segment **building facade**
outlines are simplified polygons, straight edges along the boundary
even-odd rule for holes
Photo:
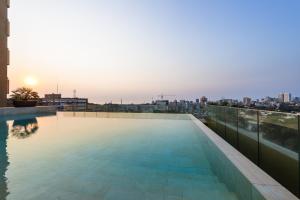
[[[284,92],[286,93],[281,93],[278,95],[278,99],[280,103],[287,103],[291,102],[292,98],[292,97],[291,93]]]
[[[7,75],[7,67],[9,64],[9,52],[7,46],[7,37],[9,36],[10,28],[9,22],[7,16],[7,11],[10,5],[10,1],[8,0],[0,0],[0,107],[6,106],[7,102],[7,95],[9,92],[9,83]]]
[[[74,110],[75,108],[78,110],[86,110],[88,105],[88,99],[86,98],[63,98],[61,94],[45,94],[45,97],[41,99],[41,104],[47,106],[52,105],[56,106],[60,109],[68,110],[69,109]]]
[[[282,93],[281,92],[278,96],[278,100],[280,103],[284,102],[284,94]]]
[[[251,104],[252,99],[248,97],[244,97],[243,100],[244,107],[245,106],[250,106]]]
[[[287,103],[291,102],[292,98],[292,97],[291,93],[284,93],[284,102]]]

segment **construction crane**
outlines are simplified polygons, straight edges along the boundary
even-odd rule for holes
[[[162,100],[164,100],[164,97],[176,97],[176,95],[171,95],[161,94],[156,96],[158,97]]]

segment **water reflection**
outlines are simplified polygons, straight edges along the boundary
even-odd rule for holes
[[[29,137],[36,132],[39,128],[38,123],[36,118],[29,118],[31,119],[14,120],[12,130],[11,128],[11,132],[12,136],[13,136],[19,139],[24,139]]]
[[[8,191],[6,178],[5,174],[8,166],[9,164],[8,160],[7,147],[8,126],[9,125],[5,122],[7,121],[0,121],[0,198],[1,200],[5,200],[8,194]]]

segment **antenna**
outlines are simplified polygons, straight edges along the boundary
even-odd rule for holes
[[[73,91],[73,98],[76,98],[76,94],[77,92],[75,88]]]
[[[58,85],[57,83],[56,94],[60,93],[58,92],[59,88],[58,90]]]

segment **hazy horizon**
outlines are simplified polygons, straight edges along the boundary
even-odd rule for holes
[[[126,1],[116,0],[105,1],[93,0],[62,0],[58,3],[50,0],[13,0],[9,13],[11,27],[11,35],[9,39],[9,47],[11,55],[9,74],[11,90],[24,85],[24,79],[31,77],[38,81],[34,87],[40,94],[56,92],[56,86],[59,85],[59,91],[66,96],[73,96],[73,90],[77,89],[77,96],[89,98],[90,102],[120,102],[122,97],[124,103],[136,103],[149,102],[161,93],[176,95],[177,99],[187,99],[194,100],[204,95],[211,99],[228,98],[241,99],[244,95],[256,98],[267,96],[276,96],[281,92],[290,92],[295,96],[300,96],[299,78],[300,70],[300,1],[295,0],[283,1],[279,0],[253,1],[222,0],[204,1],[186,1],[170,0],[162,1],[130,0]]]

